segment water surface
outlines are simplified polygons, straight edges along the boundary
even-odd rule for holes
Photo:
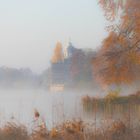
[[[23,123],[29,125],[31,125],[34,119],[34,109],[37,109],[40,113],[42,119],[44,119],[48,127],[50,127],[53,125],[62,121],[71,119],[76,118],[86,119],[86,118],[83,111],[81,103],[81,97],[88,94],[85,92],[77,92],[72,91],[60,93],[61,92],[53,93],[46,90],[36,89],[28,90],[30,89],[9,89],[5,90],[1,89],[0,92],[0,123],[2,124],[8,121],[10,121],[14,118],[17,122]]]

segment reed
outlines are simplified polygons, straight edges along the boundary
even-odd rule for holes
[[[48,131],[48,129],[44,127],[30,133],[26,130],[29,130],[23,125],[19,124],[19,125],[12,123],[7,123],[4,127],[0,129],[0,140],[133,140],[139,140],[140,134],[140,125],[137,124],[135,127],[128,127],[128,125],[122,121],[115,121],[111,123],[108,127],[105,127],[104,125],[96,130],[96,134],[95,131],[91,131],[91,129],[86,129],[88,128],[90,124],[86,124],[82,121],[78,121],[72,120],[70,121],[63,122],[61,125],[55,127]]]

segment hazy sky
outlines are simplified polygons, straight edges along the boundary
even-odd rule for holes
[[[105,36],[105,20],[103,16],[103,12],[97,4],[97,0],[0,0],[0,66],[18,67],[29,67],[35,72],[40,72],[48,67],[50,58],[53,50],[57,41],[62,41],[64,48],[68,43],[70,37],[71,40],[76,47],[81,48],[87,47],[90,48],[95,48],[100,45],[101,41]]]

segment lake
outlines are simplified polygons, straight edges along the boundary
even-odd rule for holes
[[[52,127],[53,125],[58,124],[65,120],[67,120],[75,118],[88,119],[86,114],[85,116],[81,103],[81,97],[85,95],[87,95],[87,93],[83,91],[77,92],[72,91],[60,93],[59,92],[55,93],[50,93],[49,91],[41,89],[8,89],[6,90],[0,89],[0,123],[1,125],[8,121],[13,121],[13,120],[20,123],[23,123],[29,126],[33,124],[32,123],[34,119],[34,111],[36,108],[39,112],[42,119],[45,120],[47,127]]]

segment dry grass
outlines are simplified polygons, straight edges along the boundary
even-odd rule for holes
[[[88,127],[81,121],[66,121],[60,125],[53,128],[49,131],[48,132],[47,128],[41,128],[40,126],[40,129],[31,133],[28,133],[26,127],[22,125],[17,125],[13,123],[9,123],[4,127],[0,129],[0,140],[139,140],[140,138],[140,127],[138,126],[133,127],[128,127],[128,125],[123,123],[122,121],[116,121],[114,122],[109,126],[105,129],[104,130],[104,126],[103,126],[95,131],[87,131],[86,127]]]
[[[25,126],[21,124],[13,123],[8,123],[3,127],[0,128],[0,140],[140,140],[140,124],[139,122],[135,123],[133,122],[138,119],[138,116],[134,116],[133,112],[130,112],[133,110],[129,110],[128,114],[128,121],[126,121],[127,119],[125,118],[120,119],[122,120],[113,120],[113,121],[106,118],[104,118],[103,122],[101,119],[100,122],[100,127],[97,126],[96,122],[93,115],[93,121],[95,121],[93,124],[89,123],[88,124],[80,120],[75,120],[65,121],[59,125],[58,125],[54,127],[50,130],[49,131],[47,127],[44,121],[41,125],[39,123],[36,130],[36,128],[34,128],[31,133],[30,131],[29,133],[29,129]],[[99,104],[97,104],[98,100],[100,103],[100,99],[92,98],[88,96],[87,96],[83,98],[83,102],[93,102],[92,106],[89,107],[96,107],[96,111],[98,112],[98,108]],[[107,103],[113,103],[115,99],[115,104],[119,97],[117,96],[111,95],[111,99],[108,95],[106,99],[103,100],[107,100]],[[140,94],[140,93],[137,92],[136,94],[124,98],[131,98],[132,101],[137,100],[139,100]],[[36,109],[35,112],[34,116],[36,120],[40,118],[40,114],[39,113]],[[130,122],[131,116],[130,118],[130,113],[132,113],[133,117],[133,121]],[[100,104],[106,106],[105,110],[108,106],[104,104]]]
[[[97,98],[88,96],[84,96],[82,99],[83,109],[87,112],[94,112],[98,110],[98,112],[104,112],[108,113],[113,112],[116,114],[120,112],[117,111],[123,112],[121,113],[125,113],[122,111],[129,112],[130,110],[130,109],[134,111],[136,108],[140,108],[140,91],[139,91],[134,94],[127,96],[119,96],[118,94],[111,92],[113,93],[109,93],[106,97],[102,98]]]
[[[7,123],[4,127],[0,129],[0,140],[29,140],[30,139],[30,135],[29,137],[27,129],[26,127],[22,125],[18,125],[14,123]]]

